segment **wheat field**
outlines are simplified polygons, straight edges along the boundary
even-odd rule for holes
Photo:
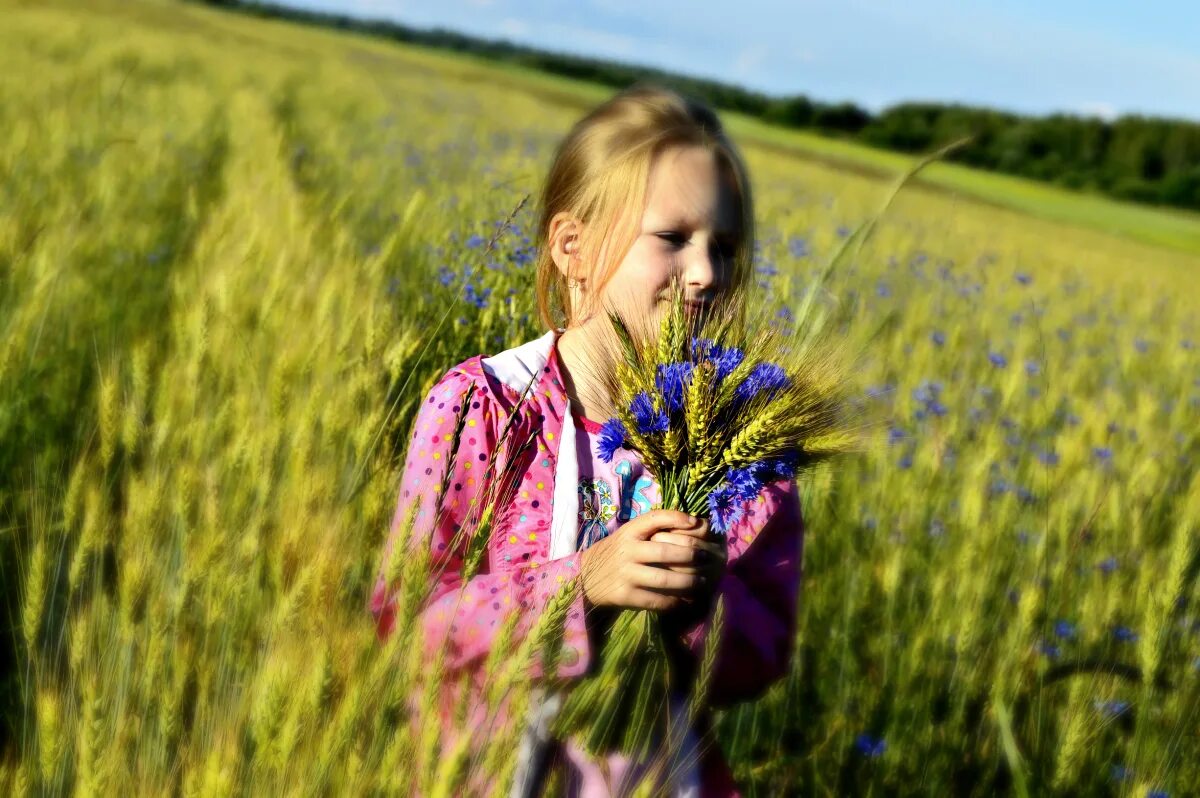
[[[3,795],[456,795],[475,771],[505,777],[511,745],[501,734],[480,762],[440,745],[435,723],[405,723],[410,702],[431,713],[418,646],[377,640],[365,605],[393,509],[410,423],[423,392],[452,364],[540,336],[531,274],[533,202],[556,141],[604,91],[412,47],[158,1],[0,3],[0,538],[11,652],[4,677]],[[878,421],[877,445],[806,483],[804,581],[794,670],[756,703],[719,712],[719,738],[746,795],[1195,795],[1200,781],[1200,317],[1200,254],[1168,249],[919,186],[902,189],[871,238],[830,284],[848,313],[843,335],[867,352],[856,383],[858,407]],[[747,143],[760,229],[757,279],[784,324],[811,278],[886,196],[887,184]]]

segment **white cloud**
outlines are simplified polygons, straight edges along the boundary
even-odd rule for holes
[[[524,21],[510,17],[504,19],[499,22],[497,29],[499,33],[513,37],[521,37],[529,34],[529,25]]]
[[[1114,119],[1118,116],[1118,111],[1112,103],[1104,102],[1090,102],[1080,104],[1075,111],[1081,115],[1097,117],[1108,122]]]
[[[769,55],[768,49],[760,45],[752,45],[741,49],[736,54],[732,68],[735,75],[741,78],[750,78],[767,62]]]
[[[634,53],[637,49],[634,38],[630,36],[577,25],[547,22],[538,24],[539,31],[550,36],[555,43],[554,48],[584,55],[628,55]]]

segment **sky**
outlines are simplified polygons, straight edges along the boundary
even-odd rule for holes
[[[737,0],[731,4],[693,0],[437,0],[276,0],[293,6],[396,21],[417,28],[441,27],[489,39],[503,39],[548,50],[609,59],[725,81],[773,95],[802,94],[826,102],[852,101],[874,112],[901,101],[960,102],[1031,114],[1066,112],[1107,118],[1130,112],[1200,121],[1200,0],[840,0]]]

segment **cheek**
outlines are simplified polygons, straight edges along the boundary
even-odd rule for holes
[[[630,257],[625,260],[606,288],[605,294],[613,301],[625,306],[648,307],[655,305],[656,296],[669,287],[673,268],[672,260],[669,256],[647,252],[630,253]]]

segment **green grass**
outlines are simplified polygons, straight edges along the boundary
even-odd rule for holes
[[[398,794],[506,777],[514,729],[485,729],[470,747],[443,748],[441,734],[477,728],[457,712],[445,723],[431,702],[442,673],[406,633],[380,643],[365,607],[397,500],[414,412],[431,383],[455,363],[541,336],[528,260],[537,192],[559,138],[606,91],[434,52],[169,2],[0,3],[0,393],[0,546],[12,663],[0,692],[9,748],[0,752],[0,794]],[[999,795],[1021,787],[1033,796],[1186,794],[1200,779],[1195,719],[1200,700],[1200,598],[1196,582],[1200,515],[1200,320],[1192,298],[1200,255],[1166,241],[1191,221],[935,165],[932,171],[1005,195],[1006,202],[931,182],[902,190],[868,242],[831,277],[847,346],[863,351],[854,371],[857,404],[881,431],[869,450],[804,484],[804,575],[792,672],[758,701],[716,712],[717,737],[746,795]],[[760,236],[760,299],[776,314],[795,310],[848,231],[876,211],[903,159],[727,119],[752,171]],[[398,562],[397,586],[414,589],[397,627],[413,631],[428,574],[419,557]],[[512,677],[516,706],[528,698],[522,656],[498,646],[491,664]],[[470,245],[519,208],[491,251]]]
[[[1193,254],[1200,254],[1200,214],[1114,200],[1100,195],[1068,190],[1037,181],[948,163],[931,165],[914,183],[1066,224],[1074,225]],[[784,129],[731,111],[722,113],[727,125],[744,143],[767,148],[784,156],[810,160],[880,178],[894,177],[903,173],[916,158],[806,131]],[[436,63],[449,75],[457,74],[468,80],[482,81],[511,90],[529,92],[562,107],[585,109],[599,102],[613,91],[608,87],[554,75],[508,63],[465,54],[449,54],[442,50],[407,44],[403,49]],[[400,48],[391,48],[393,56],[400,57]]]

